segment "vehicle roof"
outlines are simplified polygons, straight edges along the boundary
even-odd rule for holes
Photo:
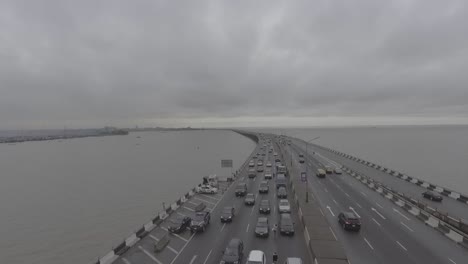
[[[244,183],[238,183],[237,186],[246,186],[248,184]]]
[[[226,206],[222,209],[225,210],[232,210],[233,208],[233,206]]]
[[[285,202],[289,203],[290,202],[286,199],[280,199],[280,201],[278,202],[283,203],[287,203]]]
[[[260,204],[269,204],[269,200],[261,200]]]
[[[293,258],[287,258],[286,263],[289,264],[301,264],[303,263],[301,259],[299,258],[295,258],[295,257]]]
[[[318,172],[324,172],[324,170],[322,169],[318,169]]]
[[[233,240],[232,238],[228,244],[228,247],[237,247],[238,244],[242,243],[241,239],[235,238],[233,238]]]
[[[258,217],[258,221],[256,222],[266,222],[264,223],[268,222],[268,218],[266,217]]]
[[[352,212],[343,212],[344,216],[347,218],[356,218],[357,220],[357,216]]]
[[[247,193],[248,194],[246,196],[250,197],[250,196],[254,197],[254,194],[252,193]]]
[[[263,261],[263,259],[265,255],[263,251],[257,250],[253,250],[251,251],[250,251],[248,259],[250,261]]]

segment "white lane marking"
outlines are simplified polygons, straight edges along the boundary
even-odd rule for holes
[[[198,205],[198,204],[192,201],[187,201],[187,203],[189,203],[193,205]]]
[[[361,190],[361,193],[362,195],[367,197],[367,195],[363,192]]]
[[[121,258],[124,263],[127,264],[131,264],[131,262],[125,258],[123,257]]]
[[[458,264],[456,262],[449,258],[448,259],[449,261],[455,264]]]
[[[372,246],[368,240],[364,237],[365,242],[366,242],[371,249],[374,250],[373,246]]]
[[[189,264],[193,264],[195,260],[197,257],[197,255],[194,255],[189,263]]]
[[[393,211],[397,213],[403,217],[407,220],[410,221],[410,218],[409,218],[402,213],[398,210],[395,208],[393,208]]]
[[[356,202],[357,206],[361,208],[363,208],[360,204]]]
[[[335,215],[331,209],[330,206],[327,205],[326,207],[330,212],[332,215],[332,216],[336,216]]]
[[[426,207],[432,211],[437,211],[435,209],[429,206]]]
[[[210,256],[212,252],[212,251],[211,249],[207,256],[203,264],[206,264],[207,263]]]
[[[335,234],[330,226],[329,227],[329,228],[336,241],[338,241],[338,240]]]
[[[177,214],[185,217],[186,215],[183,214],[177,211],[176,212]]]
[[[149,238],[150,237],[156,241],[159,241],[159,239],[151,234],[149,234]]]
[[[213,205],[215,204],[215,202],[207,201],[208,200],[197,198],[199,197],[194,197],[194,199],[207,203]]]
[[[361,218],[359,214],[356,212],[354,208],[350,206],[349,209],[354,212],[354,215],[355,213],[357,217],[358,215],[358,218]]]
[[[255,197],[256,200],[258,197],[258,192]]]
[[[348,194],[349,193],[344,192],[345,195],[349,197],[351,196]]]
[[[138,246],[139,249],[143,251],[142,252],[152,259],[154,261],[159,264],[162,264],[162,262],[160,261],[150,253],[143,248],[144,247]]]
[[[253,205],[250,213],[251,216],[253,212],[255,207]]]
[[[406,251],[408,250],[398,241],[396,241],[397,244]]]
[[[183,208],[193,212],[195,212],[195,210],[185,206],[182,206]]]
[[[328,193],[327,187],[326,189],[325,187],[324,191]]]
[[[402,222],[399,222],[409,230],[412,232],[414,232],[414,230],[413,230],[408,226]]]
[[[381,225],[378,221],[373,218],[372,219],[380,228]]]
[[[320,211],[323,216],[325,216],[324,213],[320,207],[319,209]]]
[[[383,219],[385,220],[386,218],[379,212],[374,208],[372,206],[371,210],[375,212],[377,214]]]
[[[275,214],[276,207],[273,207],[273,213]]]
[[[167,245],[166,247],[170,250],[176,254],[178,254],[178,251],[177,251],[173,248],[171,246]]]
[[[188,240],[181,236],[177,234],[173,233],[172,234],[172,235],[177,237],[185,242],[188,242]]]
[[[376,205],[383,209],[384,209],[384,207],[378,203],[376,201]]]
[[[218,199],[214,198],[216,197],[206,195],[204,194],[199,194],[197,195],[201,196],[211,199],[218,201]]]
[[[248,224],[246,230],[247,234],[248,233],[250,224]]]
[[[160,228],[167,232],[169,232],[168,229],[162,226],[160,226]]]
[[[221,233],[222,231],[226,225],[226,223],[224,223],[221,228],[220,231]]]
[[[332,199],[335,204],[338,205],[338,204],[335,199]]]

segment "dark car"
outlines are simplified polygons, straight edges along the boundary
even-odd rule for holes
[[[183,216],[179,215],[181,216],[177,216],[169,221],[169,225],[168,228],[169,232],[174,233],[180,233],[187,229],[190,226],[191,222],[191,218],[187,216]]]
[[[254,169],[249,169],[248,172],[248,177],[251,178],[255,178],[256,176],[256,170]]]
[[[329,166],[325,166],[325,170],[327,174],[333,174],[334,171],[333,168],[332,168]]]
[[[259,212],[263,214],[269,214],[271,212],[271,208],[270,205],[269,200],[261,200],[259,208]]]
[[[281,162],[281,159],[277,158],[275,158],[275,162]]]
[[[361,222],[359,218],[352,212],[341,212],[338,216],[338,221],[342,226],[344,230],[352,230],[359,231],[361,227]]]
[[[235,214],[235,210],[234,207],[230,206],[225,206],[227,207],[224,207],[220,217],[221,222],[232,222],[233,219]]]
[[[258,166],[257,168],[257,172],[263,172],[264,170],[263,166]]]
[[[255,195],[252,193],[248,193],[246,196],[245,200],[244,201],[245,205],[254,205],[255,203]]]
[[[299,153],[299,157],[302,158],[304,158],[304,155],[301,153]]]
[[[268,218],[264,217],[259,217],[255,228],[255,235],[259,237],[268,237],[269,235],[269,225]]]
[[[286,199],[287,197],[287,191],[285,187],[281,187],[278,189],[277,196],[279,198],[281,198]]]
[[[247,184],[245,183],[240,183],[236,186],[235,193],[236,197],[241,197],[246,195],[247,191]]]
[[[259,193],[268,193],[269,189],[269,186],[267,181],[262,181],[259,186]]]
[[[284,235],[294,235],[295,232],[294,228],[294,224],[290,214],[286,213],[287,214],[282,214],[280,215],[279,226],[279,232]]]
[[[202,212],[197,212],[191,222],[190,228],[192,233],[193,232],[204,231],[208,225],[210,221],[210,212],[206,211],[200,211]]]
[[[436,193],[429,191],[425,191],[427,192],[422,193],[422,196],[427,199],[434,201],[436,201],[440,202],[444,199],[443,198],[440,194],[436,194]]]
[[[305,163],[305,162],[304,158],[299,158],[299,163]]]
[[[242,260],[243,256],[243,252],[244,246],[242,240],[241,240],[237,238],[233,238],[228,244],[226,248],[223,252],[222,260],[221,260],[220,264],[240,264]]]

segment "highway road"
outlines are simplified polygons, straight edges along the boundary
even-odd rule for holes
[[[292,208],[296,234],[291,237],[282,236],[278,233],[275,237],[272,232],[268,238],[257,238],[254,233],[256,222],[260,214],[258,210],[260,200],[269,198],[272,211],[268,218],[271,226],[278,221],[277,199],[275,193],[275,188],[273,180],[269,184],[270,190],[268,194],[258,194],[258,188],[264,173],[257,173],[256,179],[248,179],[247,174],[247,166],[239,175],[234,183],[222,194],[211,195],[197,194],[168,218],[178,215],[194,215],[194,206],[199,202],[204,202],[211,211],[211,222],[205,232],[193,234],[187,231],[177,235],[170,235],[171,240],[168,246],[161,253],[154,253],[153,248],[154,243],[167,231],[167,221],[164,222],[147,236],[136,244],[114,263],[123,264],[138,264],[142,263],[161,264],[196,264],[219,263],[222,257],[222,253],[229,241],[233,238],[240,238],[244,243],[244,262],[250,250],[256,249],[264,251],[269,259],[267,263],[271,263],[273,252],[277,252],[281,263],[288,257],[300,257],[307,263],[312,263],[311,258],[304,239],[302,227],[299,223],[296,208]],[[235,186],[240,182],[247,182],[248,192],[256,194],[256,202],[254,206],[244,206],[244,198],[236,198],[234,192]],[[220,223],[220,214],[224,206],[235,206],[236,214],[232,223]],[[263,161],[269,161],[274,164],[273,155],[259,149],[264,143],[260,141],[254,153],[266,153]]]
[[[320,154],[317,158],[322,161],[331,163],[335,162],[351,169],[358,173],[368,176],[385,185],[414,199],[418,200],[439,211],[448,214],[456,219],[460,219],[466,223],[468,223],[468,204],[456,200],[449,197],[444,196],[444,200],[441,202],[437,202],[426,199],[423,198],[421,194],[428,190],[423,187],[407,182],[399,178],[392,176],[387,173],[350,159],[341,156],[326,150],[320,149],[313,145],[309,145],[309,150],[318,152]]]
[[[309,176],[308,186],[313,194],[313,198],[318,200],[323,212],[330,224],[336,237],[344,247],[350,263],[440,263],[459,264],[468,262],[468,251],[446,238],[438,232],[399,208],[391,202],[345,173],[341,175],[329,175],[324,179],[320,179],[315,176],[316,169],[329,165],[333,167],[337,165],[332,159],[320,158],[321,150],[309,148],[309,155],[303,165],[299,163],[298,152],[305,153],[305,147],[294,143],[289,146],[282,146],[286,152],[285,158],[292,157],[292,166],[296,166],[301,171],[305,171],[308,165]],[[337,221],[337,214],[342,211],[353,211],[361,217],[362,227],[361,232],[352,232],[344,231]],[[412,185],[400,180],[399,185]],[[316,155],[310,154],[316,150]]]

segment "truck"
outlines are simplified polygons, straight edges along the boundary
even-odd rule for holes
[[[288,175],[286,166],[282,165],[277,165],[276,168],[276,173],[278,174],[282,174],[286,176]]]

